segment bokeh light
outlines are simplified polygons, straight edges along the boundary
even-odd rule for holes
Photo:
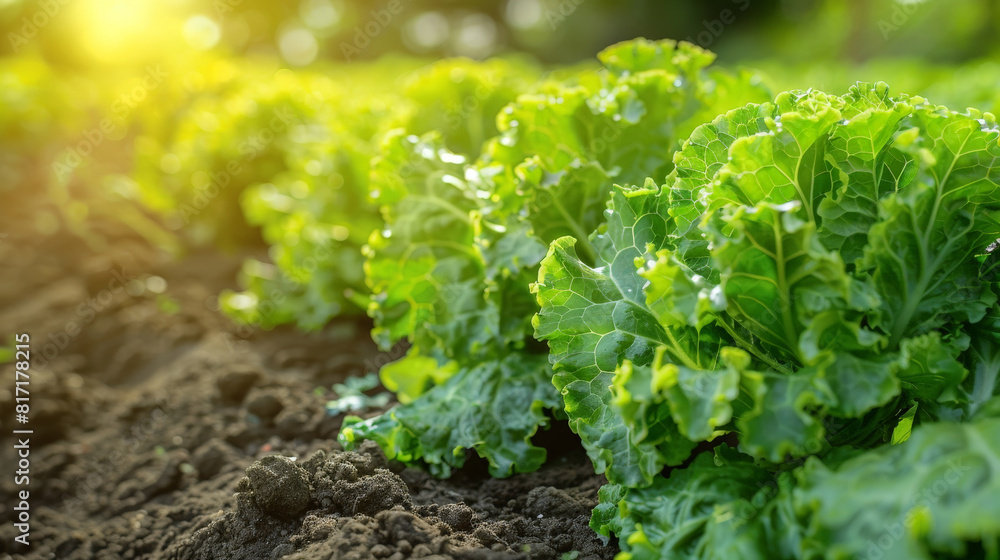
[[[339,2],[335,3],[330,0],[303,0],[300,6],[300,16],[302,20],[306,25],[315,29],[327,29],[339,23],[342,17],[342,7]]]
[[[543,12],[543,6],[541,0],[509,0],[506,5],[504,13],[506,21],[514,28],[523,30],[533,28],[537,26],[542,22]]]
[[[281,33],[279,40],[279,47],[282,57],[291,64],[297,66],[304,66],[309,64],[315,60],[319,52],[319,44],[315,35],[308,30],[303,28],[293,28]]]
[[[184,37],[188,44],[200,50],[207,50],[215,46],[219,41],[221,37],[221,31],[217,23],[207,16],[201,15],[196,15],[188,19],[185,23],[183,29]]]
[[[464,17],[459,21],[457,31],[453,38],[453,48],[457,54],[474,58],[483,58],[493,53],[497,45],[497,29],[495,21],[490,17],[484,14],[471,14]]]
[[[448,40],[450,33],[450,25],[447,18],[438,11],[429,11],[420,14],[408,22],[405,27],[404,37],[409,45],[416,50],[421,51],[430,50],[443,44]]]

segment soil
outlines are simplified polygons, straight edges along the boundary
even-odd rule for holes
[[[367,444],[353,452],[344,452],[335,440],[343,417],[327,414],[328,395],[316,390],[364,373],[383,360],[369,339],[366,318],[337,321],[319,332],[303,333],[287,327],[266,331],[236,327],[218,312],[214,295],[234,284],[241,257],[203,251],[174,262],[127,236],[98,250],[69,235],[56,235],[33,245],[15,235],[0,243],[0,335],[27,332],[31,334],[30,423],[15,424],[12,364],[0,366],[0,434],[30,428],[30,546],[15,543],[14,508],[19,502],[13,474],[18,459],[12,443],[0,446],[0,520],[0,558],[29,559],[388,559],[613,558],[617,543],[603,544],[587,525],[603,482],[564,425],[557,424],[541,437],[551,452],[542,470],[501,480],[489,478],[484,463],[475,458],[450,480],[436,480],[422,470],[387,461],[377,446]]]

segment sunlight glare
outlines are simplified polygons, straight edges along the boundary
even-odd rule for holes
[[[152,0],[80,0],[67,8],[76,41],[87,55],[102,63],[117,63],[142,60],[176,45],[181,28],[180,23],[169,10],[170,3],[156,2]]]

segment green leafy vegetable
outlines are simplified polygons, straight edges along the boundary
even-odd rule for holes
[[[367,248],[366,272],[373,297],[368,311],[375,320],[374,338],[384,349],[405,338],[411,345],[408,356],[382,370],[384,383],[405,389],[402,399],[408,402],[382,418],[350,423],[343,439],[349,444],[359,438],[374,439],[398,459],[424,461],[436,472],[445,474],[465,461],[462,448],[470,448],[489,460],[494,476],[533,470],[544,460],[544,450],[530,446],[529,439],[560,404],[543,351],[531,339],[531,318],[537,307],[529,288],[549,242],[569,233],[584,238],[600,226],[613,180],[636,180],[649,175],[664,177],[671,171],[673,151],[681,137],[734,99],[753,100],[763,96],[750,77],[707,68],[714,56],[692,45],[639,40],[610,47],[599,56],[607,71],[578,73],[560,81],[545,81],[512,102],[497,117],[498,135],[487,141],[479,158],[451,151],[440,135],[413,136],[400,131],[387,135],[371,172],[372,197],[379,202],[387,227],[373,234]],[[501,399],[510,410],[520,410],[520,419],[494,423],[487,417],[471,436],[464,420],[492,407],[492,399]],[[629,452],[623,431],[597,421],[593,436],[623,442],[617,449]],[[581,246],[586,263],[613,249],[605,240]],[[582,383],[578,394],[566,397],[567,408],[590,408]],[[639,244],[633,255],[622,257],[628,268],[645,247]],[[431,372],[429,358],[436,360],[442,373]],[[605,321],[599,309],[592,309],[593,321]],[[636,279],[632,294],[641,299],[641,285]],[[476,387],[458,394],[455,387]]]
[[[798,500],[823,468],[850,472],[866,460],[889,473],[891,458],[907,456],[919,465],[925,438],[946,442],[948,430],[978,429],[927,426],[926,437],[917,424],[990,415],[996,386],[994,316],[997,302],[991,245],[1000,235],[1000,132],[991,114],[953,112],[916,97],[890,97],[886,85],[859,84],[841,98],[816,91],[783,93],[772,102],[735,109],[696,130],[675,157],[675,169],[663,184],[615,187],[604,227],[583,242],[568,236],[552,242],[534,288],[541,310],[535,318],[536,336],[550,344],[555,383],[563,395],[571,427],[580,435],[596,467],[622,489],[608,492],[593,522],[599,531],[617,530],[635,557],[756,558],[855,557],[866,528],[833,535],[817,526],[831,517],[825,512],[808,521]],[[927,557],[931,550],[958,552],[968,540],[994,551],[996,533],[952,530],[946,520],[930,543],[900,545],[901,557]],[[738,455],[729,452],[673,470],[666,481],[659,474],[664,467],[683,465],[696,444],[729,433],[738,440]],[[857,511],[886,512],[852,499],[834,482],[819,482],[840,500],[845,520]],[[806,468],[793,480],[783,479],[775,496],[759,497],[759,484],[794,468],[807,457]],[[739,519],[728,513],[753,499],[768,504],[751,519]],[[595,261],[575,249],[597,247]],[[871,502],[882,499],[872,483]],[[620,520],[610,514],[618,499]]]
[[[993,418],[966,424],[936,424],[919,427],[905,443],[864,453],[850,452],[826,458],[826,464],[812,457],[804,465],[774,473],[724,445],[713,454],[702,454],[690,465],[657,479],[648,487],[634,490],[611,484],[601,490],[601,504],[595,512],[592,524],[601,533],[617,532],[629,552],[620,554],[619,559],[638,560],[665,558],[717,559],[875,558],[910,559],[996,557],[999,529],[995,496],[998,491],[995,468],[1000,424]]]
[[[337,315],[363,312],[369,296],[362,251],[372,232],[384,228],[378,207],[369,197],[370,165],[384,135],[398,127],[414,133],[439,131],[446,145],[476,154],[483,140],[496,134],[493,115],[534,80],[537,70],[526,62],[495,60],[480,63],[464,60],[448,60],[409,72],[398,80],[398,91],[389,77],[397,66],[384,64],[349,72],[337,79],[312,73],[277,73],[274,80],[237,81],[221,96],[200,100],[167,140],[149,141],[150,183],[160,180],[162,162],[180,159],[180,168],[194,174],[166,177],[166,188],[175,190],[174,197],[193,198],[180,206],[183,215],[173,217],[195,233],[231,221],[214,210],[238,195],[247,224],[258,226],[269,249],[270,263],[248,259],[241,272],[242,292],[225,292],[221,299],[224,310],[242,322],[266,328],[292,321],[305,329],[318,329]],[[213,125],[205,135],[206,122]]]

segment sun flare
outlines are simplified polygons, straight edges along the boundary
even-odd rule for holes
[[[181,33],[181,22],[175,8],[178,2],[158,2],[151,0],[82,0],[67,7],[67,22],[71,28],[69,34],[82,50],[82,54],[101,64],[129,63],[162,54],[167,47],[178,44],[174,38]]]

